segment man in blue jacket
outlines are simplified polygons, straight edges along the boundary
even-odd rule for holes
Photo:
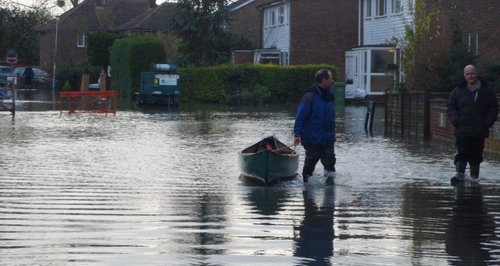
[[[313,174],[316,164],[320,159],[325,171],[326,183],[332,186],[335,175],[335,166],[336,160],[334,146],[336,140],[335,129],[335,105],[334,96],[330,90],[333,83],[332,74],[329,70],[321,69],[315,74],[315,80],[316,84],[306,91],[299,104],[296,116],[294,130],[295,138],[294,145],[302,144],[306,154],[302,173],[304,184],[308,181],[309,177]]]
[[[464,180],[464,175],[467,163],[469,163],[471,178],[476,179],[479,177],[479,172],[480,164],[483,160],[483,155],[485,138],[489,136],[489,130],[497,119],[498,111],[498,101],[493,90],[489,89],[487,83],[479,78],[474,65],[467,65],[464,69],[464,73],[465,81],[453,90],[449,98],[447,112],[449,118],[455,129],[455,133],[457,153],[454,160],[456,168],[456,175],[452,177],[451,182],[453,185]]]

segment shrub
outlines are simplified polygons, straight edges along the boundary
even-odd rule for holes
[[[182,82],[181,93],[181,101],[193,103],[227,103],[233,105],[252,105],[294,102],[298,101],[303,94],[314,82],[314,76],[317,70],[321,68],[326,68],[331,71],[335,80],[337,76],[335,66],[331,65],[312,65],[290,66],[262,65],[247,64],[245,65],[221,65],[210,67],[188,67],[180,69],[179,72]]]

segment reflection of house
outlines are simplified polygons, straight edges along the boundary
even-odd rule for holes
[[[342,73],[344,62],[344,52],[357,45],[358,2],[350,0],[281,0],[277,1],[253,0],[238,1],[239,5],[233,5],[232,13],[238,12],[236,21],[232,21],[231,28],[232,32],[238,34],[244,34],[241,17],[246,14],[253,14],[254,25],[260,25],[259,40],[259,45],[250,51],[239,51],[233,52],[233,62],[242,62],[239,57],[251,53],[250,63],[272,63],[284,65],[295,64],[309,64],[322,63],[335,64],[339,69],[339,73]],[[254,19],[257,11],[259,12],[259,20]]]
[[[440,27],[440,37],[450,39],[452,20],[462,31],[463,39],[469,46],[470,50],[483,59],[493,55],[498,56],[500,52],[500,28],[499,30],[500,0],[483,0],[471,2],[467,0],[445,1],[421,0],[359,0],[360,6],[360,46],[346,52],[346,79],[351,79],[354,84],[346,86],[346,97],[350,98],[366,94],[371,95],[382,95],[385,90],[393,88],[399,62],[398,50],[388,44],[392,39],[404,39],[404,25],[413,25],[416,1],[425,1],[427,8],[433,6],[439,11]]]
[[[91,32],[122,32],[130,34],[138,32],[155,32],[168,30],[168,21],[165,16],[173,13],[164,10],[173,10],[175,4],[164,3],[164,4],[157,6],[154,0],[85,0],[75,7],[64,13],[58,18],[38,28],[40,35],[40,65],[42,68],[52,70],[54,54],[57,56],[56,60],[58,68],[72,65],[75,66],[82,66],[87,64],[87,34]],[[57,29],[57,52],[56,49],[56,27]]]

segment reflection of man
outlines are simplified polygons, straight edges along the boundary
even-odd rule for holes
[[[334,222],[334,188],[329,186],[322,190],[309,189],[303,192],[305,213],[301,225],[295,230],[298,230],[299,236],[296,241],[294,256],[312,259],[304,265],[331,265],[330,259],[333,255],[333,250],[334,230],[333,226]],[[322,204],[316,204],[316,192],[324,192]]]
[[[453,207],[453,213],[449,222],[445,240],[446,242],[446,250],[449,256],[454,257],[450,259],[450,265],[486,265],[491,258],[487,242],[496,239],[495,232],[495,224],[493,219],[488,214],[485,208],[480,187],[465,188],[460,186],[456,188],[458,191],[457,198]]]

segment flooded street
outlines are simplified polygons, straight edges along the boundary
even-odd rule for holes
[[[481,184],[454,188],[449,185],[449,179],[454,172],[453,160],[454,148],[450,144],[405,142],[384,138],[383,111],[377,110],[373,137],[367,136],[364,130],[365,106],[348,106],[337,113],[337,177],[335,187],[325,187],[322,167],[319,163],[311,180],[305,187],[300,177],[271,187],[257,186],[240,177],[236,152],[273,133],[285,144],[293,144],[294,110],[221,110],[213,108],[183,109],[179,112],[155,112],[119,111],[116,116],[84,114],[68,115],[53,111],[17,112],[15,118],[4,112],[0,113],[0,265],[379,265],[500,265],[500,158],[486,153],[481,169]],[[300,173],[304,157],[303,147],[297,147],[300,154]]]

